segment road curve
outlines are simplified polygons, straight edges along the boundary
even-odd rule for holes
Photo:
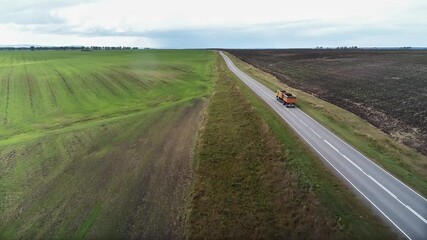
[[[427,239],[427,200],[422,196],[376,164],[306,114],[298,108],[286,108],[275,99],[275,93],[236,67],[229,57],[222,52],[220,52],[230,70],[236,75],[275,111],[280,115],[283,119],[321,158],[328,165],[329,165],[336,175],[343,179],[346,184],[370,204],[371,204],[380,216],[388,221],[403,234],[403,236],[409,239]]]

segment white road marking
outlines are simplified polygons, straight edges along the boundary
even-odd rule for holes
[[[341,154],[338,149],[337,149],[325,139],[323,141],[326,143],[337,152]]]
[[[366,175],[379,186],[385,190],[383,191],[385,191],[394,198],[401,204],[404,206],[415,215],[425,223],[427,224],[427,220],[409,206],[400,201],[399,198],[395,195],[393,193],[380,183],[374,178],[371,176],[365,173],[365,175]]]
[[[294,117],[298,119],[298,118],[295,114],[290,111],[289,111]]]
[[[306,124],[300,119],[298,119],[302,124],[308,128],[310,127]]]
[[[374,178],[371,176],[365,173],[365,175],[369,178],[379,186],[390,195],[394,198],[397,199],[397,196],[394,194],[380,183]]]
[[[362,172],[364,172],[362,168],[361,168],[351,160],[345,155],[340,153],[344,158],[348,161],[359,170]]]
[[[369,178],[386,192],[395,199],[402,205],[410,211],[415,215],[421,220],[425,223],[427,224],[427,220],[420,215],[419,213],[414,210],[408,205],[404,203],[393,193],[387,188],[375,179],[375,178],[368,174],[361,168],[355,163],[346,156],[342,154],[342,153],[326,140],[323,141],[326,143],[337,152],[341,155],[349,162],[359,170],[365,175]]]
[[[308,129],[310,130],[316,135],[320,138],[322,139],[322,137],[315,131],[311,128]]]
[[[336,136],[336,135],[326,128],[321,124],[315,120],[310,116],[301,110],[300,109],[296,109],[300,112],[312,120],[312,122],[319,126],[335,137],[337,139],[349,147],[360,155],[360,156],[368,161],[380,169],[391,177],[397,181],[409,190],[411,191],[427,202],[427,199],[425,198],[420,194],[414,190],[398,179],[380,166],[365,156],[357,150],[340,138]]]
[[[427,224],[427,220],[424,218],[409,206],[407,205],[404,206],[406,207],[418,217]]]

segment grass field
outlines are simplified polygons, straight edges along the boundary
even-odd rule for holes
[[[210,85],[204,81],[200,81],[198,73],[209,71],[209,66],[204,53],[198,53],[190,51],[174,54],[168,51],[131,51],[118,54],[113,51],[87,52],[73,51],[69,52],[53,51],[42,51],[40,52],[2,52],[0,56],[0,117],[1,121],[0,130],[0,145],[37,136],[45,132],[72,126],[79,123],[117,116],[145,110],[203,95],[209,92]]]
[[[0,239],[35,238],[171,238],[182,237],[187,192],[192,178],[192,154],[199,122],[203,112],[207,96],[211,94],[215,76],[214,66],[215,54],[208,51],[193,51],[144,51],[106,51],[90,52],[70,51],[0,52]]]
[[[308,114],[327,127],[375,161],[421,193],[427,196],[427,157],[414,149],[407,147],[393,139],[388,135],[359,117],[341,108],[302,91],[288,86],[274,76],[263,71],[232,56],[230,56],[239,68],[243,70],[274,91],[278,89],[286,89],[297,95],[298,99],[298,107],[302,109]]]
[[[395,139],[427,155],[427,110],[426,106],[427,98],[427,51],[377,50],[236,50],[231,52],[242,60],[276,76],[283,82],[291,86],[315,95],[320,98],[356,114],[390,135]]]
[[[217,63],[218,78],[213,95],[208,107],[204,126],[201,132],[196,157],[196,173],[187,221],[187,234],[190,239],[275,239],[279,238],[290,239],[389,239],[394,237],[380,220],[373,216],[371,210],[365,206],[345,187],[301,141],[290,128],[286,127],[281,119],[247,87],[229,71],[221,57]]]

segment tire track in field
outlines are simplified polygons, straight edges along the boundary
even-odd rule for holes
[[[80,102],[78,98],[75,93],[71,87],[69,83],[66,79],[60,72],[55,69],[54,70],[60,77],[66,86],[67,90],[73,95],[74,99],[78,102]]]
[[[91,75],[95,77],[95,80],[96,78],[98,82],[99,82],[106,88],[115,96],[119,96],[118,95],[113,89],[100,78],[98,74],[94,73],[91,73]]]
[[[55,69],[54,70],[60,77],[63,81],[66,86],[67,90],[75,97],[75,94],[68,82],[60,72]]]
[[[105,99],[97,93],[84,79],[82,76],[77,73],[78,72],[73,71],[73,72],[84,84],[98,99]]]
[[[123,79],[127,79],[131,80],[132,83],[136,83],[137,84],[146,90],[150,90],[152,87],[144,81],[139,78],[133,74],[128,72],[117,70],[113,72],[123,77],[125,78]]]
[[[120,80],[120,77],[116,75],[116,72],[112,73],[109,73],[109,75],[111,78],[112,79],[116,81],[114,82],[117,82],[121,87],[125,89],[127,93],[131,94],[133,93],[131,89],[123,83],[123,81],[127,82],[125,78],[122,82],[122,80]]]
[[[30,80],[29,77],[27,69],[27,66],[24,66],[25,71],[26,75],[26,79],[28,87],[28,91],[30,100],[30,104],[32,113],[34,114],[33,97],[32,93],[33,91],[32,85]]]
[[[9,73],[7,81],[6,94],[6,103],[5,110],[4,125],[6,125],[8,121],[8,111],[10,95],[10,80],[12,72],[14,68],[12,65],[11,71]]]
[[[58,106],[57,100],[53,89],[49,80],[47,82],[51,95],[52,99],[52,103],[53,102],[55,106]]]
[[[129,93],[131,93],[131,92],[130,88],[125,85],[120,78],[116,78],[113,74],[112,77],[122,88],[127,89],[125,90]]]

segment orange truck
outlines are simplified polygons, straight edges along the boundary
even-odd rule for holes
[[[284,90],[277,90],[276,95],[276,99],[281,102],[283,102],[283,106],[284,105],[287,107],[295,107],[296,101],[296,97],[290,93]]]

